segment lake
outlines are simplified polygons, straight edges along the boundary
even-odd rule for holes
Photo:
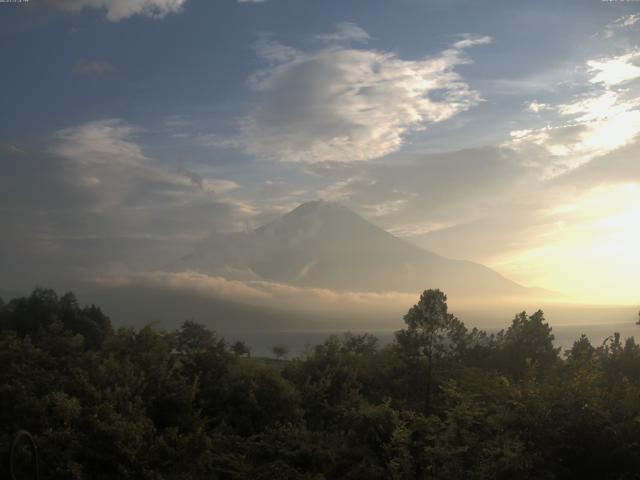
[[[367,332],[376,335],[382,345],[390,343],[393,339],[395,329],[361,330],[348,330],[294,330],[272,331],[238,332],[226,332],[225,336],[228,341],[243,340],[251,349],[253,356],[272,357],[271,348],[275,345],[283,345],[289,348],[291,358],[304,352],[305,348],[321,343],[332,334],[340,334],[350,331],[354,333],[363,333]],[[608,323],[577,325],[552,325],[555,338],[555,344],[564,350],[570,348],[575,340],[579,338],[581,334],[586,334],[594,346],[598,346],[609,336],[615,332],[619,332],[623,340],[628,337],[640,335],[640,327],[631,322],[624,323]],[[500,330],[495,328],[487,328],[488,332],[494,333]]]

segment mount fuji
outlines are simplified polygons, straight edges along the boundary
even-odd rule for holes
[[[212,236],[198,245],[193,253],[181,259],[174,267],[245,280],[263,280],[305,287],[324,288],[341,291],[378,292],[387,291],[416,292],[429,288],[439,288],[447,293],[464,296],[484,297],[525,295],[534,290],[521,286],[483,265],[469,261],[449,259],[416,246],[385,231],[338,203],[322,201],[312,201],[299,206],[287,214],[252,231]]]

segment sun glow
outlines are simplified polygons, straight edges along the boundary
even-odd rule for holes
[[[496,259],[494,266],[512,278],[529,285],[539,285],[566,295],[563,299],[583,303],[640,304],[640,184],[629,183],[595,188],[576,200],[552,209],[549,213],[549,224],[553,226],[537,239],[538,246]]]

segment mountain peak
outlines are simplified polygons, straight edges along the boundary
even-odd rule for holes
[[[377,229],[364,219],[347,207],[337,202],[321,200],[313,200],[299,205],[288,213],[281,217],[256,229],[256,233],[284,229],[291,234],[290,229],[298,230],[313,227],[316,229],[321,226],[338,228],[338,225],[347,225],[366,224]]]
[[[277,234],[283,236],[283,241],[292,236],[299,239],[303,237],[308,239],[317,238],[321,243],[334,241],[345,236],[361,238],[365,240],[373,235],[390,236],[387,232],[372,224],[347,207],[337,202],[321,200],[314,200],[302,204],[283,216],[257,229],[256,233],[264,233]]]
[[[394,236],[360,216],[340,203],[317,200],[301,204],[289,213],[246,234],[206,244],[207,248],[190,259],[192,269],[201,269],[218,275],[222,272],[248,272],[256,278],[299,286],[363,292],[399,291],[410,292],[430,288],[440,288],[451,293],[497,294],[504,295],[523,291],[521,287],[484,266],[470,262],[451,260],[420,248]]]
[[[334,214],[340,212],[347,212],[354,214],[352,211],[343,205],[337,202],[324,200],[314,200],[303,203],[290,212],[285,216],[294,215],[303,215],[323,213],[328,214]]]

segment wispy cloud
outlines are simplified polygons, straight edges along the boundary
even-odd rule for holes
[[[352,42],[359,43],[367,43],[371,38],[367,32],[356,24],[348,22],[344,22],[338,24],[335,32],[332,33],[316,35],[315,39],[321,42],[329,44],[348,44]]]
[[[640,55],[637,48],[622,55],[591,60],[586,63],[586,71],[589,76],[588,81],[590,85],[588,93],[575,97],[567,103],[552,105],[546,105],[533,102],[528,106],[531,111],[551,110],[557,113],[555,121],[542,128],[515,130],[511,132],[511,140],[504,145],[515,150],[522,156],[523,161],[541,168],[545,176],[552,177],[564,174],[600,157],[634,142],[640,132],[640,101],[632,83],[640,77],[640,68],[633,63]]]
[[[98,9],[104,11],[106,19],[110,21],[115,22],[128,18],[135,15],[141,15],[153,18],[162,18],[168,14],[173,13],[179,13],[188,0],[48,0],[50,4],[61,10],[73,13],[79,12],[85,9]]]
[[[108,62],[95,60],[79,59],[73,67],[73,73],[81,75],[93,75],[100,76],[107,73],[112,72],[114,69],[113,65]]]
[[[634,26],[640,22],[640,14],[630,14],[618,18],[607,24],[605,28],[604,33],[605,38],[610,38],[615,36],[616,32],[622,29],[628,28]]]

